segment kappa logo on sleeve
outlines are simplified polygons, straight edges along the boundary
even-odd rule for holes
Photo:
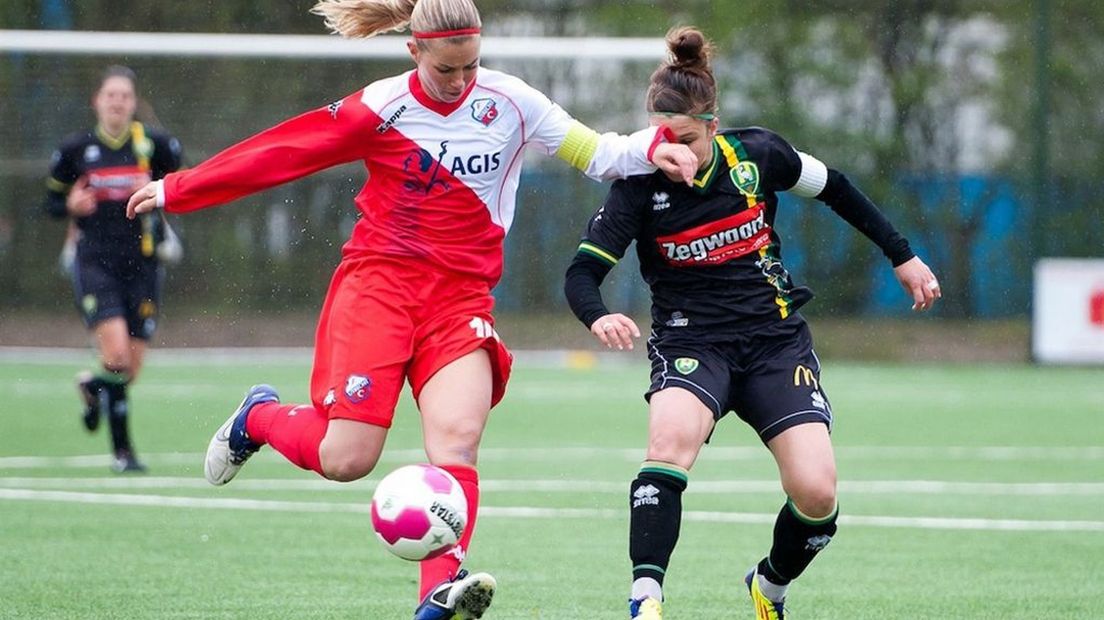
[[[328,105],[327,108],[331,116],[331,118],[336,120],[339,111],[343,105],[343,100],[338,100]]]
[[[376,129],[377,132],[383,134],[393,127],[407,109],[407,105],[401,105],[387,120],[379,124]]]

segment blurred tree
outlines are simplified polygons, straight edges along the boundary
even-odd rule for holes
[[[1028,273],[1033,257],[1055,255],[1104,257],[1104,181],[1104,105],[1104,30],[1104,4],[1093,0],[1032,0],[1017,7],[1002,7],[999,14],[1010,27],[1013,44],[1007,47],[1002,59],[1001,117],[1017,137],[1015,158],[1003,164],[1002,170],[1022,180],[1022,197],[1032,208],[1033,217],[1026,224],[1031,231],[1033,252],[1027,256],[1015,255],[1024,274]]]
[[[1019,261],[1011,269],[1025,277],[1035,256],[1047,254],[1099,255],[1104,253],[1100,144],[1104,144],[1104,34],[1104,4],[1093,0],[838,0],[741,3],[693,0],[479,0],[487,33],[494,35],[577,35],[660,36],[672,25],[697,24],[719,45],[716,68],[722,91],[722,117],[725,125],[765,125],[856,179],[936,265],[948,294],[943,312],[959,317],[976,313],[980,301],[971,297],[995,260]],[[158,119],[181,135],[193,163],[240,137],[349,92],[368,81],[406,69],[407,62],[12,56],[0,57],[0,115],[20,119],[0,135],[7,174],[0,174],[3,195],[26,197],[39,190],[39,175],[28,171],[65,134],[90,121],[86,100],[97,73],[109,61],[134,64]],[[178,273],[210,299],[231,298],[255,305],[276,295],[297,300],[312,299],[351,220],[349,203],[363,172],[339,168],[313,184],[297,185],[250,201],[265,208],[222,209],[200,223],[184,222],[192,257]],[[321,34],[321,21],[308,12],[315,0],[202,0],[186,4],[106,0],[8,0],[0,3],[0,28],[42,28],[65,7],[74,29]],[[804,278],[818,287],[817,311],[851,314],[867,308],[873,285],[868,275],[885,272],[877,250],[826,210],[797,202],[787,205],[782,231]],[[555,167],[564,176],[543,178],[522,196],[518,250],[519,299],[543,306],[559,305],[557,263],[540,252],[560,253],[573,244],[581,218],[593,208],[601,189]],[[653,62],[619,64],[594,61],[499,62],[488,63],[519,74],[596,128],[626,130],[643,122],[642,97]],[[44,225],[31,219],[36,208],[11,199],[0,204],[0,224],[15,232],[1,252],[0,286],[10,293],[4,303],[42,303],[62,289],[49,281],[15,277],[48,264],[40,238],[19,232]],[[1010,229],[1006,239],[986,239],[1000,176],[1017,182],[1022,203],[1034,209],[1020,214],[1023,230]],[[291,255],[261,252],[269,232],[289,240]],[[1004,302],[1022,313],[1030,287],[1021,282]],[[542,212],[548,201],[568,203],[568,217],[551,219]],[[987,190],[964,195],[963,178],[982,179]],[[248,278],[260,268],[268,269],[277,282]],[[318,265],[319,278],[301,276],[305,265]],[[990,252],[984,264],[976,261],[982,245]]]

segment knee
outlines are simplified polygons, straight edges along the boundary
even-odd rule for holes
[[[427,438],[425,449],[430,458],[431,462],[442,462],[472,465],[476,464],[478,451],[483,431],[483,425],[477,421],[462,421],[458,420],[456,424],[448,429],[447,433],[436,436],[432,439]]]
[[[327,479],[340,482],[348,482],[357,480],[371,473],[378,461],[378,456],[348,451],[326,450],[321,446],[319,455],[324,474]]]
[[[788,494],[798,510],[804,515],[817,519],[829,516],[836,508],[837,497],[836,492],[836,480],[834,472],[830,475],[821,476],[814,480],[805,480]]]
[[[689,438],[676,433],[663,433],[650,436],[647,454],[647,460],[674,464],[689,469],[696,457],[700,444],[696,438]]]
[[[131,359],[129,351],[125,349],[117,350],[103,350],[101,358],[101,362],[104,369],[109,372],[129,377],[132,371],[131,364]]]

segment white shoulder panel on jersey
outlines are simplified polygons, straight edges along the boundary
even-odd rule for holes
[[[797,151],[802,165],[800,177],[790,192],[803,197],[814,198],[822,192],[827,182],[827,168],[825,164],[816,158],[801,151]]]
[[[361,100],[366,106],[377,113],[385,106],[397,98],[409,93],[409,85],[410,74],[415,70],[410,70],[399,75],[381,79],[370,84],[363,89]]]
[[[515,106],[520,115],[524,130],[523,140],[528,143],[533,139],[534,133],[546,115],[556,106],[547,96],[518,77],[498,71],[481,67],[478,74],[477,86],[503,95]]]
[[[627,136],[611,133],[599,134],[581,123],[543,93],[516,77],[500,72],[480,68],[479,86],[505,93],[518,108],[523,120],[525,143],[546,155],[559,157],[591,178],[598,180],[608,180],[653,172],[655,168],[647,157],[656,136],[656,128],[648,128]]]

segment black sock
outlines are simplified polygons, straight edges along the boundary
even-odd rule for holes
[[[687,485],[687,475],[685,470],[672,464],[653,462],[646,462],[630,488],[630,557],[633,566],[632,573],[633,579],[652,578],[662,585],[669,561],[678,539],[681,521],[681,495]]]
[[[813,559],[831,540],[837,529],[838,505],[831,515],[822,519],[813,520],[799,513],[789,499],[780,512],[775,523],[773,543],[769,556],[759,563],[758,572],[773,584],[786,585],[801,574],[806,569]]]
[[[129,409],[126,392],[128,380],[124,373],[112,373],[112,376],[105,377],[103,390],[106,394],[107,409],[105,413],[109,421],[113,451],[117,455],[124,453],[129,455],[132,451],[128,426]]]
[[[105,389],[107,384],[100,376],[95,376],[85,384],[85,389],[95,402],[86,406],[86,415],[94,412],[102,415],[106,413],[107,403],[107,395]]]

